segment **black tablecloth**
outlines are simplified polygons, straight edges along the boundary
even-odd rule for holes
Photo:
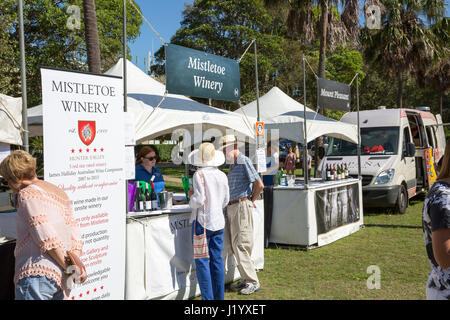
[[[13,281],[14,273],[14,267],[15,263],[14,252],[16,242],[17,241],[14,240],[1,244],[0,245],[0,300],[14,300],[15,294],[15,289]]]
[[[271,227],[272,220],[273,206],[273,186],[265,186],[264,189],[264,247],[267,248],[269,247],[269,242]]]

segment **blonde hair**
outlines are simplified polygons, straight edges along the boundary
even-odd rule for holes
[[[21,150],[15,150],[0,163],[0,175],[4,177],[10,185],[18,186],[22,180],[33,180],[36,176],[36,159],[31,156],[28,152]]]
[[[442,163],[439,174],[437,180],[440,180],[445,179],[450,177],[450,139],[449,139],[446,144],[445,151],[443,158]]]

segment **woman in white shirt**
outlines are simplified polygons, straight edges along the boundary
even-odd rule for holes
[[[208,244],[209,258],[203,258],[195,259],[197,279],[201,290],[202,300],[224,300],[225,281],[224,276],[224,265],[222,256],[223,242],[223,236],[225,225],[225,220],[223,210],[227,205],[229,201],[229,192],[227,176],[217,168],[225,162],[225,157],[222,151],[215,150],[214,145],[210,143],[202,143],[199,148],[190,153],[188,157],[188,162],[193,165],[200,168],[195,173],[193,177],[193,189],[189,190],[189,204],[192,209],[191,221],[193,226],[193,234],[200,235],[204,233],[204,227],[206,230],[206,235]]]

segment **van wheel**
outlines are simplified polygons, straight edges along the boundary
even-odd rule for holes
[[[398,213],[403,214],[405,213],[408,206],[408,196],[406,188],[404,185],[401,185],[399,190],[398,199],[397,197],[396,212]]]

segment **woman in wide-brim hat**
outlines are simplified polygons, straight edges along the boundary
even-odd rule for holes
[[[193,165],[200,168],[195,173],[193,177],[193,190],[189,190],[189,195],[190,199],[189,204],[192,209],[191,221],[193,228],[193,235],[200,235],[204,233],[206,228],[206,234],[209,254],[209,258],[199,258],[195,259],[197,279],[200,287],[203,300],[223,300],[225,287],[224,270],[224,265],[222,256],[225,221],[223,211],[229,200],[229,192],[227,176],[217,168],[225,162],[225,157],[222,151],[215,149],[213,144],[209,143],[202,143],[199,148],[191,152],[188,157],[188,162]]]

